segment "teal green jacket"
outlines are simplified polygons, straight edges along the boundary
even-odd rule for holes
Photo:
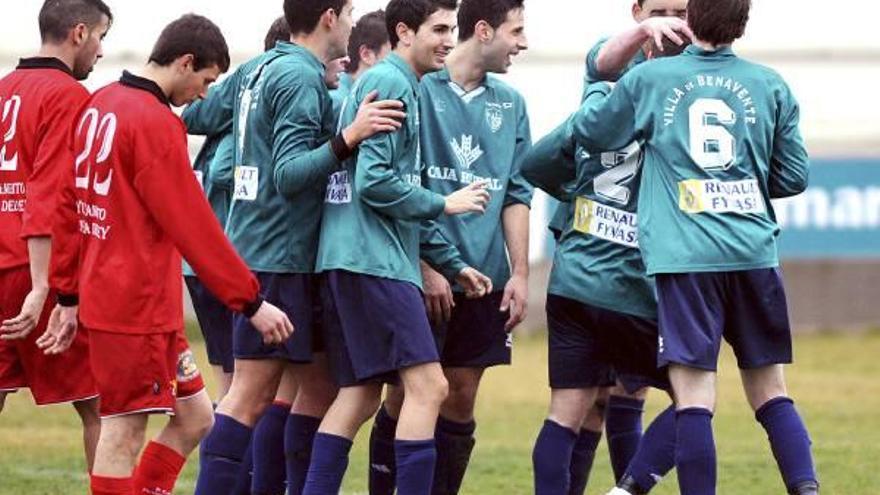
[[[421,187],[419,129],[418,78],[409,65],[396,54],[392,53],[358,79],[343,110],[341,124],[346,125],[354,120],[358,106],[371,91],[378,91],[378,100],[395,99],[404,102],[407,117],[401,129],[393,133],[377,134],[361,143],[355,155],[345,162],[342,169],[331,176],[326,191],[317,266],[319,271],[338,269],[412,283],[421,287],[419,260],[420,225],[422,221],[434,219],[443,213],[446,201],[443,196]]]
[[[619,148],[635,140],[645,142],[642,190],[639,196],[640,244],[649,274],[747,270],[778,266],[776,238],[779,232],[770,198],[794,195],[806,189],[809,160],[799,129],[799,107],[785,81],[773,70],[738,58],[728,46],[713,52],[690,45],[682,55],[643,64],[624,75],[612,92],[606,84],[591,85],[586,103],[572,120],[575,140],[589,150]]]
[[[439,194],[446,196],[473,182],[486,180],[491,198],[485,213],[441,217],[436,224],[447,243],[431,243],[431,248],[423,247],[422,257],[451,279],[464,266],[472,266],[491,278],[495,287],[504,287],[510,277],[501,212],[507,207],[516,204],[530,206],[534,188],[521,176],[521,163],[532,144],[526,103],[517,91],[499,79],[489,75],[481,86],[467,93],[451,81],[446,68],[423,77],[420,84],[421,134],[423,173],[423,186]],[[452,290],[462,291],[456,284]],[[456,259],[454,251],[461,253]]]
[[[206,98],[194,102],[183,111],[182,118],[186,125],[189,134],[206,136],[206,139],[194,163],[194,170],[201,184],[214,213],[221,225],[225,227],[231,201],[233,183],[234,141],[232,130],[234,112],[238,105],[243,80],[258,64],[262,56],[258,56],[240,65],[231,75],[212,86]],[[183,266],[184,274],[188,276],[195,275],[190,266],[184,261]]]
[[[339,169],[340,163],[329,144],[335,127],[332,102],[324,80],[324,66],[310,51],[294,44],[279,41],[276,47],[264,54],[260,64],[248,77],[244,84],[239,110],[235,115],[233,127],[236,145],[233,199],[227,224],[227,235],[253,271],[274,273],[309,273],[314,272],[323,199],[329,174]]]
[[[339,87],[329,91],[331,97],[333,102],[333,112],[336,119],[338,120],[341,115],[342,106],[345,100],[349,96],[354,82],[351,76],[347,73],[340,74]]]

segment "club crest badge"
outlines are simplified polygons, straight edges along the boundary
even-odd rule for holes
[[[504,121],[501,105],[495,104],[487,104],[486,109],[486,121],[490,129],[493,133],[497,133],[502,128]]]

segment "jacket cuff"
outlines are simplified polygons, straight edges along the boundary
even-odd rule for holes
[[[262,296],[258,295],[256,299],[249,303],[245,305],[241,313],[248,318],[252,318],[258,311],[262,305],[264,301]]]
[[[60,306],[65,307],[73,307],[79,305],[79,301],[78,294],[67,294],[57,293],[57,302]]]

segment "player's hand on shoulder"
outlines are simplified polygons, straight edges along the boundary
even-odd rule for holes
[[[44,354],[51,355],[59,354],[64,352],[70,347],[74,340],[78,327],[78,306],[66,306],[56,305],[53,309],[51,313],[46,331],[37,339],[36,343],[37,347],[43,350]]]
[[[485,181],[479,181],[470,184],[459,190],[454,192],[446,197],[446,203],[444,211],[447,215],[456,215],[466,213],[485,213],[486,208],[490,200],[490,195],[487,189],[488,183]]]
[[[662,53],[675,47],[683,47],[693,42],[694,36],[686,21],[676,17],[650,17],[642,21],[640,25],[644,34],[648,39],[653,41],[654,48]]]
[[[466,267],[456,277],[456,281],[465,291],[466,298],[475,299],[483,297],[491,293],[493,288],[492,282],[490,278],[472,267]]]
[[[426,311],[429,319],[433,325],[448,322],[451,317],[451,312],[455,305],[450,282],[441,274],[426,263],[420,262],[423,281],[423,286]]]
[[[506,284],[501,305],[499,309],[502,312],[509,312],[509,317],[505,325],[505,330],[508,332],[512,331],[515,327],[524,321],[527,316],[528,284],[527,276],[519,275],[514,274]]]
[[[268,345],[284,343],[293,333],[295,329],[292,323],[286,314],[277,307],[266,301],[263,302],[257,311],[250,319],[251,324],[257,329],[262,336],[264,343]]]
[[[376,134],[383,132],[395,132],[400,128],[406,118],[404,102],[397,100],[385,100],[375,101],[378,96],[378,91],[372,91],[365,98],[360,105],[354,121],[343,131],[343,138],[348,146],[353,149],[363,141]]]
[[[4,320],[0,326],[0,339],[5,340],[11,340],[22,339],[28,336],[36,327],[39,322],[49,292],[47,288],[33,288],[28,294],[25,299],[18,315],[10,319]]]

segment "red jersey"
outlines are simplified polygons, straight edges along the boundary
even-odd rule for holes
[[[68,141],[69,131],[80,107],[89,97],[88,91],[76,81],[68,67],[56,58],[21,59],[19,67],[0,81],[0,270],[28,265],[27,237],[51,236],[59,176],[73,160]]]
[[[124,72],[121,80],[97,91],[83,108],[72,131],[75,160],[66,179],[55,238],[63,237],[61,253],[54,249],[50,283],[62,293],[75,292],[78,285],[81,322],[90,329],[133,334],[161,333],[183,328],[181,252],[210,291],[233,310],[252,315],[260,303],[258,282],[228,242],[194,175],[189,160],[185,125],[171,110],[166,96],[154,82]]]

